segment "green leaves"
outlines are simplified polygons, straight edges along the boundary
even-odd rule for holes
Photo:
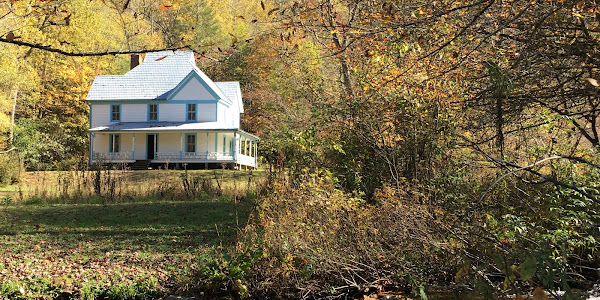
[[[537,259],[530,257],[528,257],[524,262],[519,265],[518,269],[522,280],[527,281],[531,280],[535,274],[537,269]]]

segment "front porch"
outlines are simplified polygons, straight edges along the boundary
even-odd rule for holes
[[[211,164],[226,164],[232,167],[244,167],[257,168],[257,154],[258,138],[241,130],[219,131],[183,131],[179,132],[165,131],[161,132],[99,131],[90,131],[90,164],[132,164],[138,161],[146,161],[150,164],[197,164],[207,166]]]

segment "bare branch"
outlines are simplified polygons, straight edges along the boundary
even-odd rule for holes
[[[184,49],[191,49],[191,46],[187,45],[176,47],[170,47],[154,49],[143,49],[127,51],[113,51],[91,52],[72,52],[59,49],[53,47],[49,45],[44,45],[37,43],[32,43],[23,41],[15,40],[9,40],[5,38],[0,38],[0,42],[42,50],[67,56],[76,57],[106,56],[108,55],[131,54],[136,54],[153,52],[162,51],[172,51]]]

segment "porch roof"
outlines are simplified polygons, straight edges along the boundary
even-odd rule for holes
[[[217,131],[238,132],[253,139],[260,140],[260,138],[254,135],[235,127],[229,127],[224,124],[217,122],[199,122],[195,123],[183,122],[119,122],[121,123],[116,123],[105,126],[100,126],[89,129],[90,132],[151,132],[178,131],[209,131],[213,132]]]

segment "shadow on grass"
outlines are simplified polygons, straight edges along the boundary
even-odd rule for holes
[[[248,218],[250,204],[244,202],[236,207],[233,203],[177,202],[144,203],[97,205],[14,206],[0,208],[0,239],[9,244],[14,239],[16,248],[29,247],[41,240],[68,247],[89,243],[101,243],[107,248],[128,248],[132,250],[143,248],[153,251],[170,252],[177,249],[199,246],[212,246],[220,243],[228,244],[234,241],[238,225],[243,226]]]

